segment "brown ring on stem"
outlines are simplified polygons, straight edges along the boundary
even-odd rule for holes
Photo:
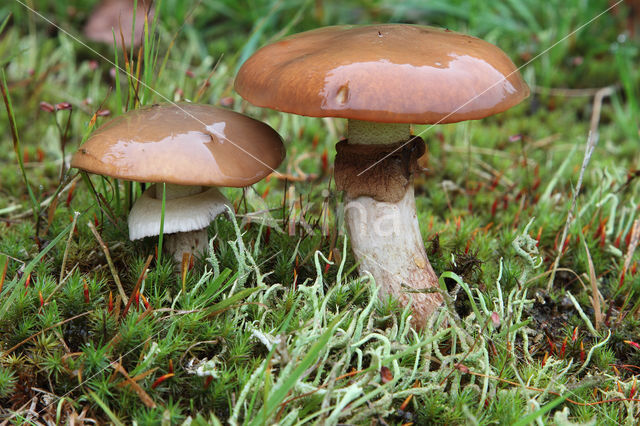
[[[422,138],[415,136],[409,141],[380,145],[349,144],[347,139],[336,144],[335,170],[334,175],[337,190],[345,191],[348,197],[368,196],[378,201],[383,201],[395,203],[401,200],[411,182],[413,173],[419,169],[417,161],[425,152],[425,144]],[[367,169],[371,163],[375,165]]]

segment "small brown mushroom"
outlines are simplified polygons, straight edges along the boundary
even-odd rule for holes
[[[92,12],[84,29],[84,34],[89,40],[112,45],[114,40],[113,37],[115,32],[116,45],[121,49],[122,39],[124,39],[125,47],[131,46],[132,40],[134,47],[138,47],[141,43],[144,35],[145,15],[148,7],[149,1],[138,1],[135,16],[135,28],[134,25],[134,0],[103,0]],[[150,25],[153,18],[153,7],[148,13],[147,19]],[[132,26],[133,28],[133,40],[132,38]],[[119,32],[122,30],[122,38]]]
[[[370,272],[380,286],[382,294],[395,296],[405,305],[411,300],[415,324],[421,326],[443,300],[437,291],[438,281],[425,252],[415,209],[412,176],[417,167],[416,160],[425,149],[421,138],[411,136],[410,123],[449,123],[482,118],[509,109],[528,96],[528,88],[510,59],[496,46],[476,38],[447,30],[415,25],[387,24],[383,25],[327,27],[294,35],[260,49],[243,64],[236,77],[235,86],[238,93],[253,104],[295,114],[319,117],[342,117],[348,119],[348,140],[338,143],[335,170],[336,186],[346,193],[345,215],[347,230],[361,273]]]
[[[225,211],[229,202],[216,187],[222,186],[239,187],[249,186],[271,173],[284,159],[285,151],[280,136],[268,125],[238,113],[213,106],[183,103],[175,105],[155,105],[128,112],[106,123],[94,132],[73,156],[71,166],[93,173],[130,181],[165,183],[165,208],[164,231],[167,235],[167,248],[179,262],[184,252],[197,253],[205,251],[208,243],[206,228],[217,215]],[[162,186],[153,185],[146,190],[133,206],[128,219],[130,239],[134,240],[148,236],[159,235],[162,203]]]

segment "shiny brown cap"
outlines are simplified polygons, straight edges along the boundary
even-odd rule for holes
[[[299,115],[339,117],[376,122],[403,123],[448,123],[481,118],[503,111],[517,104],[529,95],[529,90],[513,63],[499,48],[480,39],[443,29],[405,24],[386,24],[382,25],[326,27],[294,35],[260,49],[243,64],[236,77],[235,88],[240,95],[253,104]]]
[[[162,182],[183,185],[225,186],[241,187],[250,185],[262,179],[279,166],[285,155],[285,150],[280,136],[268,125],[236,112],[207,105],[182,103],[177,105],[169,104],[155,105],[128,112],[106,123],[94,132],[73,156],[71,166],[93,173],[139,182]]]

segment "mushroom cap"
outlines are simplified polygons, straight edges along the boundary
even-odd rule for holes
[[[448,123],[481,118],[503,111],[515,105],[528,96],[529,90],[512,61],[496,46],[474,37],[438,28],[404,24],[382,24],[380,25],[326,27],[294,35],[260,49],[241,66],[235,81],[235,89],[244,98],[255,105],[301,115],[324,117],[340,117],[367,121],[395,123]]]
[[[285,150],[279,134],[266,124],[236,112],[207,105],[182,103],[177,105],[169,104],[155,105],[130,111],[111,120],[98,128],[73,156],[71,166],[94,173],[122,179],[143,182],[161,182],[184,185],[222,186],[241,187],[250,185],[262,179],[279,166],[285,155]]]
[[[226,211],[230,203],[215,186],[202,192],[188,196],[165,200],[165,211],[163,231],[166,234],[181,232],[188,232],[205,228],[220,214]],[[129,238],[134,240],[146,237],[159,235],[162,206],[162,200],[154,197],[156,189],[153,185],[148,188],[134,204],[128,216]]]
[[[125,46],[130,46],[132,39],[132,27],[134,24],[134,0],[103,0],[92,12],[88,21],[83,30],[85,36],[90,40],[107,44],[112,45],[114,40],[113,36],[114,32],[116,44],[120,49],[123,37]],[[133,46],[136,47],[140,45],[144,35],[145,13],[147,8],[144,2],[138,1],[137,6],[134,33]],[[153,7],[149,13],[148,20],[150,26],[153,19]],[[120,34],[120,28],[122,28],[122,37]]]

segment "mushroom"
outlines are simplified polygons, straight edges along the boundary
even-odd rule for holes
[[[369,271],[380,287],[382,294],[395,296],[404,306],[411,301],[414,323],[420,328],[443,301],[437,290],[438,281],[426,255],[416,215],[412,177],[417,168],[417,159],[425,150],[422,138],[411,136],[410,123],[449,123],[482,118],[509,109],[528,96],[528,88],[510,59],[496,46],[476,38],[444,29],[404,24],[326,27],[294,35],[260,49],[241,66],[235,81],[235,90],[252,104],[295,114],[318,117],[340,117],[348,119],[348,139],[336,144],[335,179],[337,188],[345,192],[345,221],[352,248],[361,273]]]
[[[134,0],[103,0],[92,12],[83,31],[86,37],[90,40],[111,45],[113,42],[113,30],[115,33],[116,45],[122,49],[121,42],[120,30],[122,30],[122,38],[124,39],[125,47],[131,46],[132,40],[132,28],[134,25]],[[153,7],[149,11],[144,1],[138,1],[135,25],[133,29],[133,46],[136,47],[140,45],[144,36],[145,14],[148,10],[148,20],[150,25],[153,18]]]
[[[273,171],[283,160],[285,152],[280,136],[268,125],[241,114],[213,106],[183,103],[155,105],[127,112],[104,124],[92,134],[73,156],[71,166],[93,173],[131,181],[165,183],[165,206],[164,231],[167,235],[167,249],[179,262],[185,252],[193,254],[205,251],[208,244],[207,225],[230,204],[216,187],[245,187],[257,182]],[[151,185],[133,205],[128,218],[130,240],[159,235],[160,231],[163,185]]]

